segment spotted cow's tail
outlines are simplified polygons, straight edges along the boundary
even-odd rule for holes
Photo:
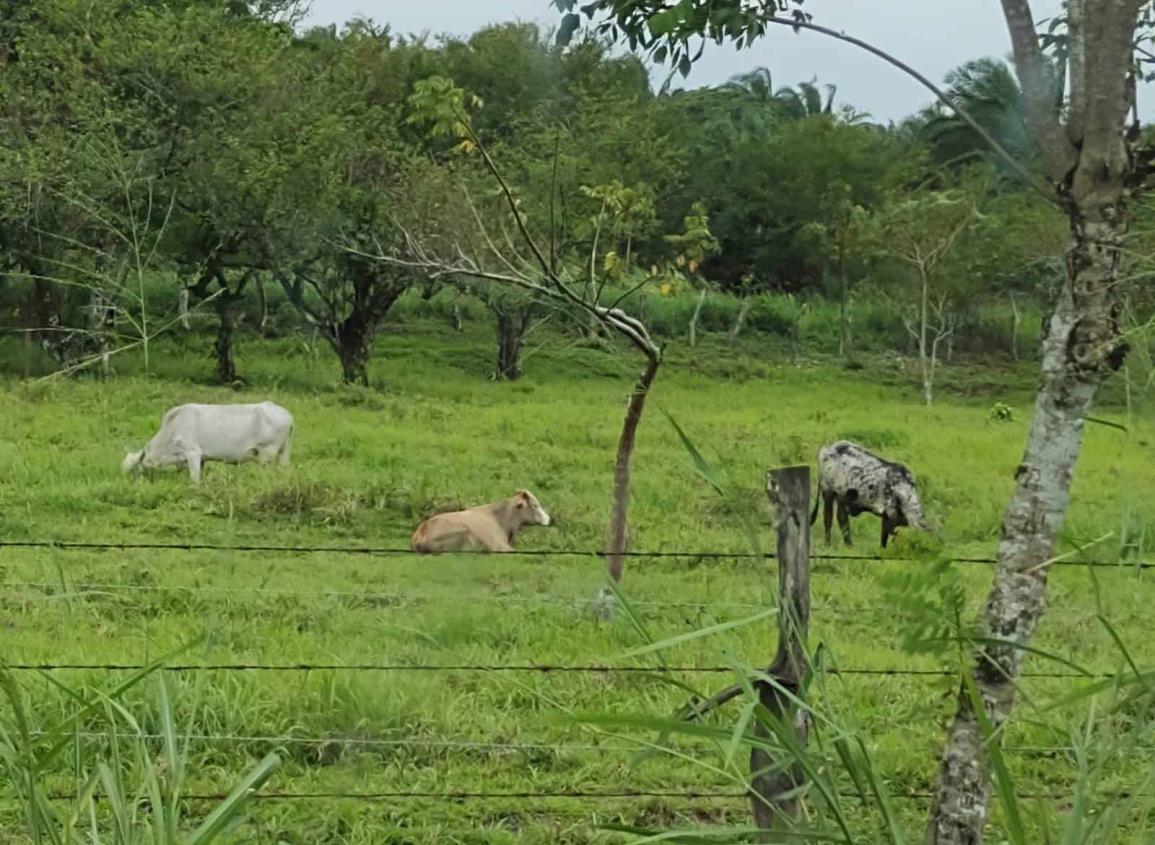
[[[821,487],[820,484],[816,492],[815,501],[810,516],[810,525],[814,525],[816,521],[819,509],[819,503],[821,499]]]

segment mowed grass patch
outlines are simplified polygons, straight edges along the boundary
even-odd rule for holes
[[[0,549],[0,606],[5,659],[21,663],[139,663],[187,646],[174,662],[191,664],[458,666],[659,666],[656,655],[622,656],[645,642],[627,621],[598,622],[589,605],[605,580],[601,558],[616,436],[634,372],[632,359],[590,349],[543,348],[527,360],[527,379],[512,385],[488,381],[488,338],[425,336],[384,336],[374,363],[375,389],[334,389],[332,363],[291,339],[243,346],[241,361],[251,386],[239,391],[202,384],[203,351],[174,345],[154,352],[154,374],[127,359],[112,380],[3,385],[4,427],[0,434],[0,538],[402,549],[418,521],[433,511],[490,501],[529,486],[556,519],[555,527],[526,529],[520,549],[576,552],[561,558],[268,552]],[[590,672],[389,670],[175,672],[169,681],[198,789],[218,789],[265,752],[282,746],[288,762],[271,787],[292,792],[411,792],[736,791],[743,787],[716,747],[681,741],[687,760],[660,756],[633,765],[641,730],[609,737],[574,720],[580,712],[665,715],[686,702],[686,692],[652,675]],[[775,545],[763,482],[767,467],[812,461],[821,444],[846,436],[905,463],[916,473],[930,519],[955,555],[990,556],[1026,433],[1028,380],[997,372],[990,392],[948,391],[929,409],[897,372],[772,361],[748,348],[673,351],[639,433],[631,516],[633,549],[745,553]],[[598,825],[741,821],[747,812],[742,799],[383,799],[261,803],[235,842],[612,842]],[[176,471],[133,482],[118,475],[124,449],[142,447],[169,406],[187,401],[256,401],[275,400],[293,411],[297,427],[291,468],[209,465],[199,489]],[[943,731],[954,706],[954,683],[935,675],[831,675],[815,692],[820,707],[862,726],[894,790],[919,795],[931,787]],[[815,560],[812,645],[825,644],[843,669],[942,669],[941,657],[904,653],[900,641],[919,622],[895,595],[894,577],[930,563]],[[660,639],[752,616],[773,603],[776,575],[772,561],[687,557],[627,560],[625,589],[651,636]],[[1140,418],[1126,432],[1091,424],[1075,481],[1064,549],[1114,532],[1090,551],[1095,557],[1143,556],[1155,519],[1155,471],[1142,455],[1152,429]],[[1140,570],[1088,571],[1067,565],[1051,574],[1051,606],[1036,645],[1098,672],[1119,669],[1118,651],[1096,617],[1096,597],[1142,666],[1155,661],[1144,630],[1151,576]],[[1068,791],[1075,769],[1066,755],[1028,750],[1066,743],[1084,708],[1048,708],[1072,687],[1066,678],[1029,678],[1007,744],[1024,793]],[[773,654],[775,621],[771,618],[675,646],[662,656],[683,668],[765,665]],[[728,489],[723,498],[695,475],[680,439],[658,408],[667,410],[699,445]],[[59,691],[29,671],[19,676],[45,725],[68,709]],[[972,617],[989,585],[989,567],[969,564],[958,569]],[[146,731],[158,730],[154,690],[146,683],[125,700]],[[934,556],[933,539],[906,531],[887,557]],[[732,682],[732,673],[683,672],[677,678],[708,694]],[[1150,754],[1133,748],[1109,772],[1125,788]],[[857,551],[877,549],[878,520],[854,520]],[[108,690],[114,675],[68,670],[60,679]],[[900,801],[903,823],[917,836],[926,801]],[[995,400],[1013,402],[1016,420],[992,423],[986,414]],[[1105,730],[1123,732],[1142,715],[1122,713],[1105,720]],[[0,816],[6,841],[22,841],[20,821]],[[863,811],[860,833],[869,842],[878,820]],[[64,768],[51,776],[65,789],[74,775]],[[1063,669],[1032,657],[1028,670]]]

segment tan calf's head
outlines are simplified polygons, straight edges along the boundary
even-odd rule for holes
[[[518,490],[513,499],[515,509],[518,514],[520,523],[524,525],[537,525],[548,526],[551,522],[550,516],[542,507],[538,499],[528,490]]]

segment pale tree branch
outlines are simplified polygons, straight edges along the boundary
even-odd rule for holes
[[[419,241],[406,229],[401,229],[412,259],[403,259],[385,252],[369,253],[353,245],[345,244],[342,248],[355,255],[394,266],[424,272],[431,278],[466,277],[512,285],[531,292],[556,303],[567,303],[591,314],[622,335],[651,360],[661,360],[661,349],[650,337],[644,325],[618,308],[601,306],[577,296],[567,285],[558,285],[556,276],[549,274],[547,284],[543,284],[520,272],[500,273],[485,269],[459,250],[455,260],[446,260],[428,253]]]
[[[603,199],[601,207],[595,219],[595,225],[590,252],[588,268],[588,289],[596,292],[594,296],[594,302],[599,301],[605,281],[604,275],[600,284],[598,280],[596,270],[597,251],[606,208],[607,200]]]
[[[455,115],[461,124],[465,127],[470,139],[476,147],[490,173],[497,182],[518,227],[520,234],[530,249],[542,270],[548,276],[554,276],[552,265],[545,257],[530,232],[523,218],[511,188],[469,120],[455,109]]]
[[[1076,161],[1077,151],[1071,140],[1064,134],[1055,105],[1053,73],[1039,43],[1029,0],[1002,0],[1002,7],[1011,39],[1017,75],[1020,80],[1023,93],[1025,116],[1047,160],[1049,173],[1054,182],[1060,182]],[[1072,90],[1072,99],[1081,92]]]
[[[1086,75],[1085,0],[1068,0],[1067,11],[1068,44],[1067,51],[1070,82],[1067,123],[1067,138],[1073,144],[1082,138],[1085,107],[1086,85]]]
[[[1077,140],[1084,155],[1080,155],[1080,163],[1098,169],[1104,162],[1087,161],[1086,151],[1101,152],[1112,170],[1119,172],[1126,168],[1125,152],[1119,141],[1127,115],[1130,88],[1133,83],[1130,72],[1133,56],[1134,33],[1139,11],[1145,0],[1103,0],[1098,11],[1084,21],[1085,77],[1081,134]],[[1098,173],[1088,173],[1088,182],[1099,178]]]

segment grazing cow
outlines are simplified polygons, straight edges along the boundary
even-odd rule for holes
[[[885,548],[896,527],[909,525],[926,529],[913,474],[903,465],[887,461],[849,441],[838,441],[821,449],[818,456],[819,470],[818,492],[810,520],[812,525],[817,518],[819,499],[823,501],[825,542],[831,544],[831,527],[834,504],[838,505],[838,521],[846,546],[852,544],[849,517],[868,512],[882,517],[881,546]]]
[[[127,453],[122,464],[123,473],[138,472],[144,469],[186,464],[193,483],[199,483],[202,461],[240,462],[255,459],[264,464],[276,458],[282,467],[289,464],[294,424],[293,416],[285,409],[271,402],[256,404],[233,404],[229,405],[185,404],[173,408],[164,415],[159,430],[141,451]]]
[[[519,490],[512,498],[460,511],[438,514],[422,522],[411,537],[411,549],[421,553],[437,553],[454,551],[483,549],[492,552],[508,552],[513,550],[512,543],[518,531],[526,525],[550,525],[551,519],[535,496],[527,490]]]

